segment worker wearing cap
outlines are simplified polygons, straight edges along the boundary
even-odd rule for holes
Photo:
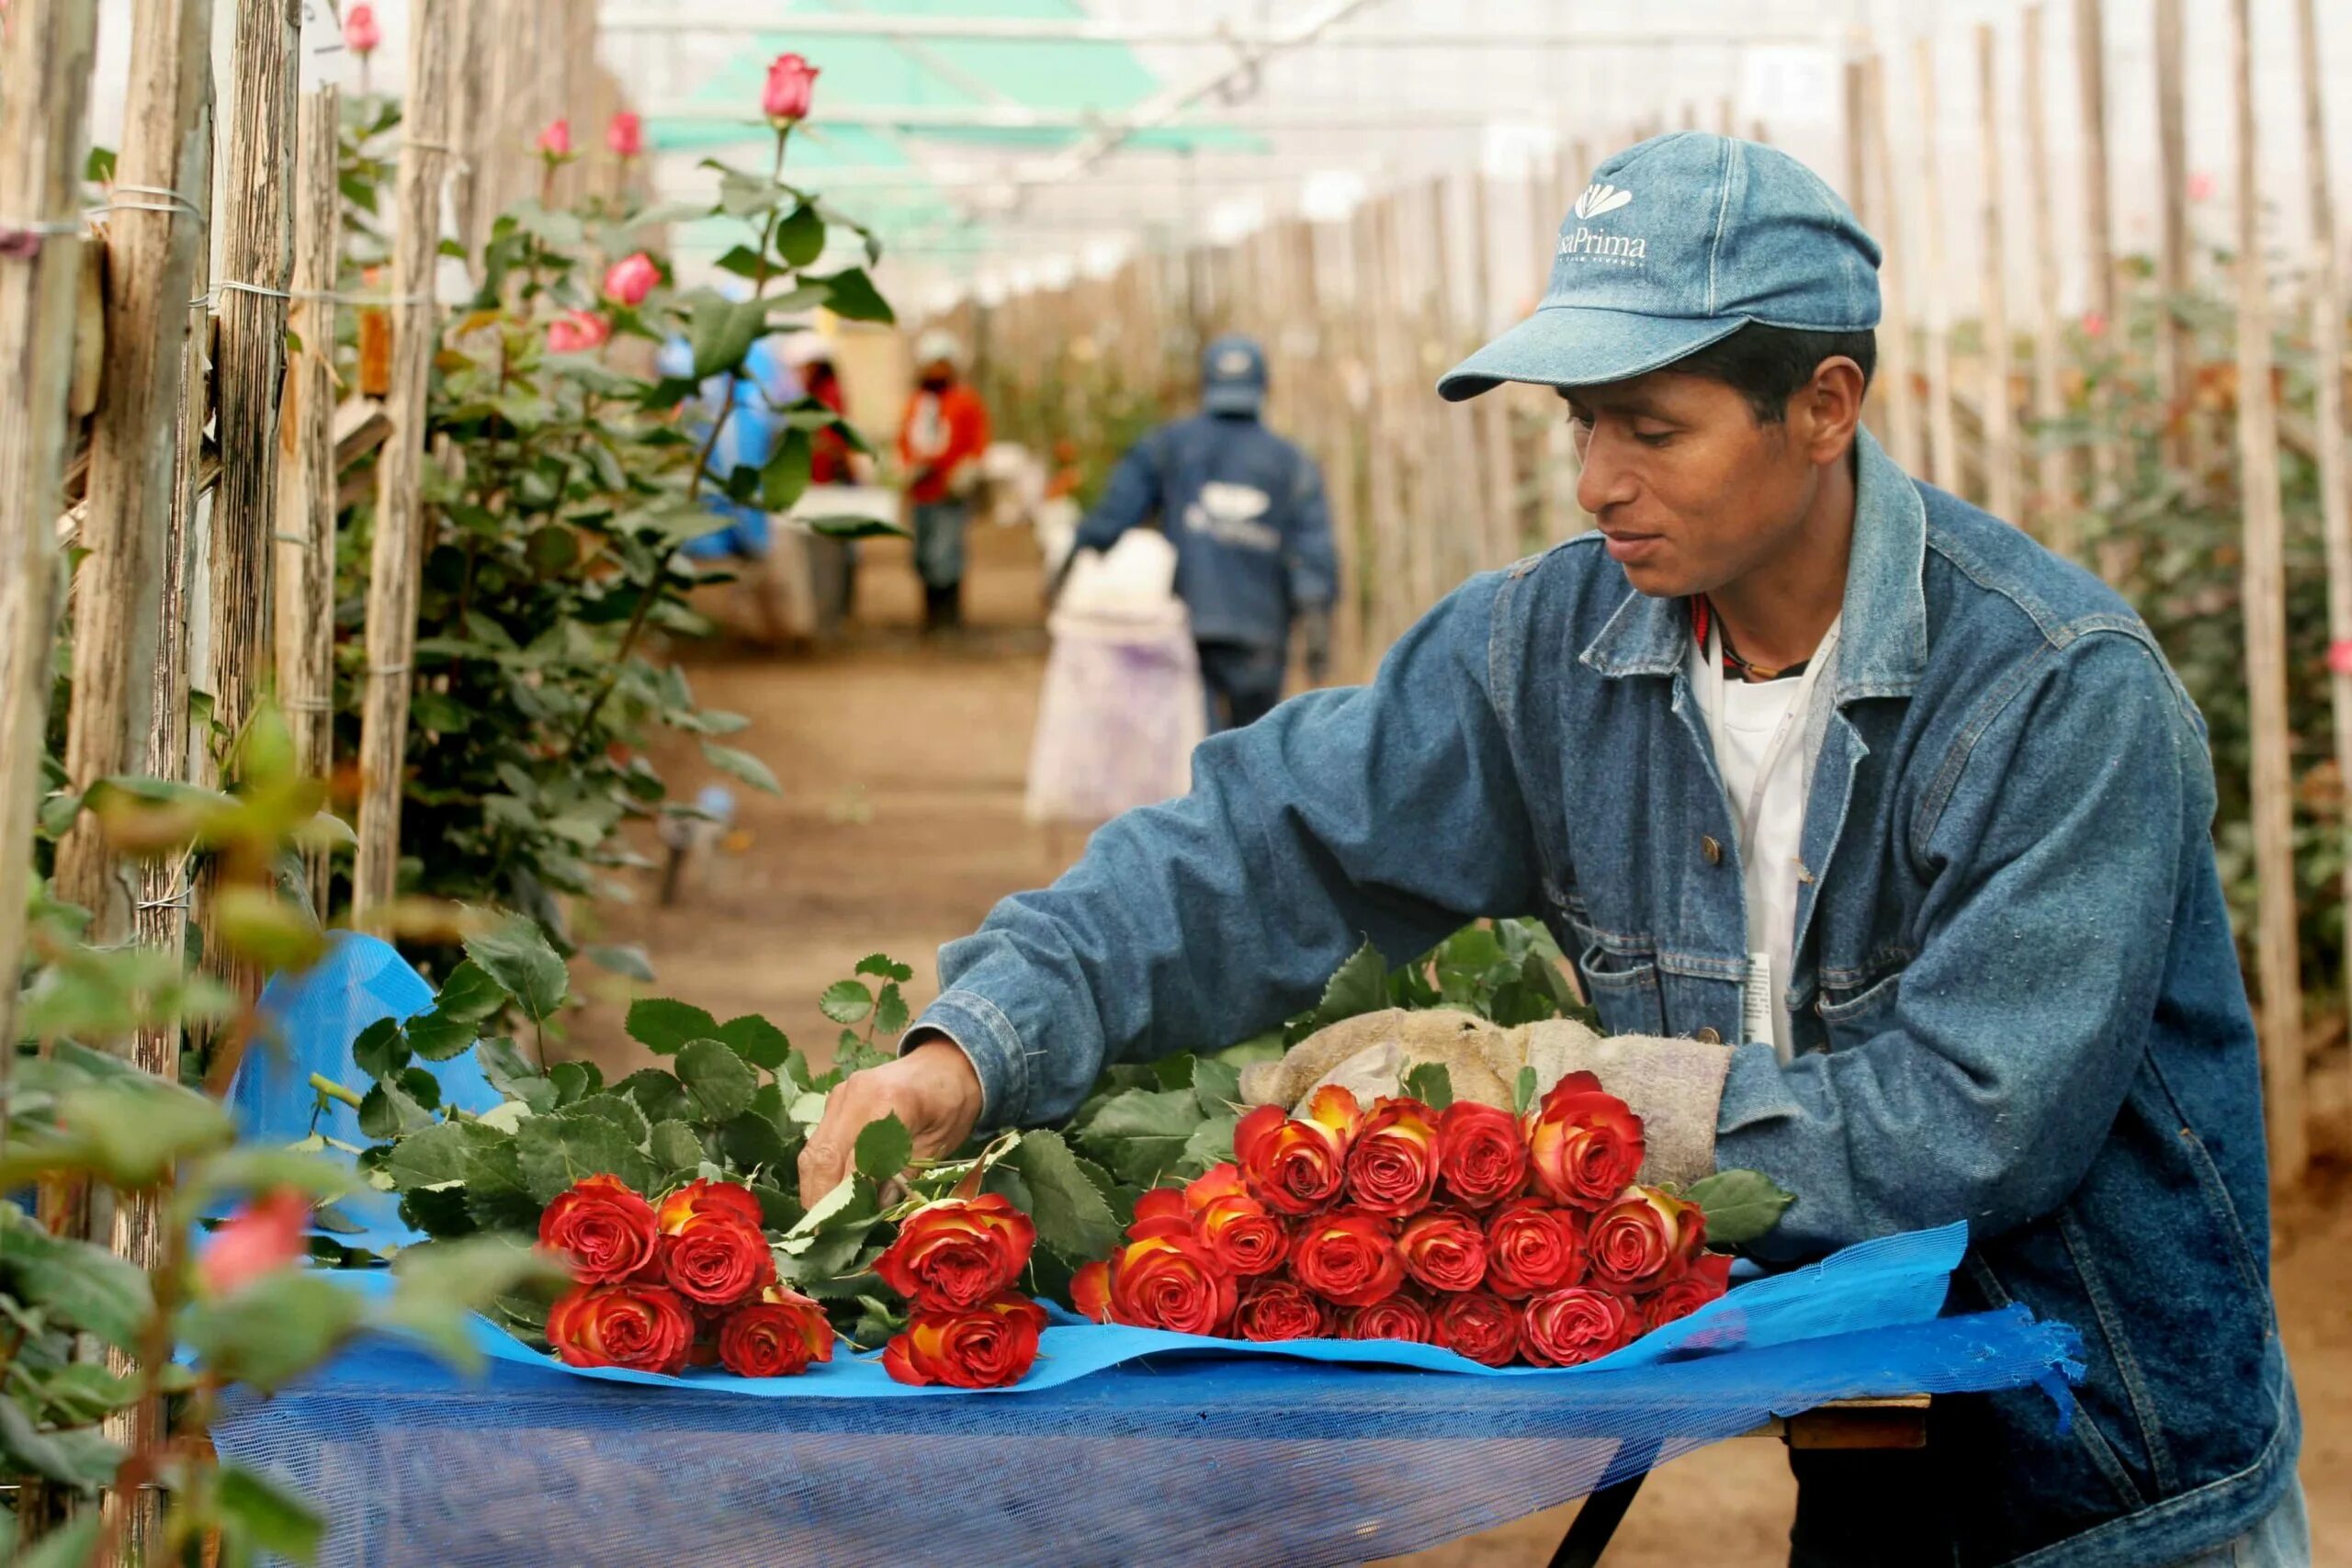
[[[1752,1167],[1797,1196],[1754,1254],[1790,1262],[1879,1235],[1965,1221],[1970,1242],[1949,1309],[2022,1308],[2079,1331],[2081,1370],[2064,1421],[2043,1391],[1938,1397],[1921,1451],[1795,1453],[1795,1563],[2306,1564],[2310,1547],[2296,1466],[2301,1427],[2270,1301],[2268,1189],[2257,1051],[2211,839],[2215,792],[2203,724],[2141,619],[2106,586],[2010,525],[1904,473],[1860,423],[1880,312],[1877,245],[1827,186],[1781,152],[1687,131],[1651,140],[1606,160],[1559,227],[1548,291],[1535,311],[1440,381],[1449,400],[1515,381],[1557,388],[1582,457],[1578,500],[1599,526],[1544,555],[1468,581],[1401,637],[1369,686],[1309,694],[1196,752],[1192,794],[1113,820],[1054,887],[1009,898],[939,960],[943,992],[886,1065],[837,1089],[801,1163],[805,1193],[830,1189],[864,1122],[894,1111],[932,1154],[986,1129],[1066,1118],[1106,1065],[1251,1035],[1313,1003],[1332,969],[1367,935],[1392,962],[1418,953],[1470,917],[1536,915],[1559,940],[1612,1036],[1558,1066],[1591,1070],[1644,1118],[1653,1179]]]
[[[1226,336],[1210,343],[1203,357],[1201,412],[1151,431],[1125,456],[1075,540],[1080,548],[1108,549],[1125,530],[1157,518],[1177,547],[1176,592],[1186,606],[1207,697],[1211,732],[1251,724],[1279,701],[1294,621],[1301,625],[1307,678],[1318,685],[1328,675],[1330,607],[1336,591],[1336,567],[1321,471],[1311,457],[1260,423],[1268,376],[1262,350],[1246,336]]]
[[[899,457],[907,474],[915,539],[916,566],[925,592],[924,630],[934,631],[961,625],[967,533],[980,460],[989,442],[989,418],[979,395],[961,380],[962,347],[953,334],[934,329],[922,334],[916,346],[917,386],[907,404],[899,438]]]

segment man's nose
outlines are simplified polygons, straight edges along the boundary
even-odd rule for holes
[[[1583,512],[1599,519],[1610,508],[1634,500],[1636,489],[1630,468],[1622,461],[1622,445],[1604,429],[1596,428],[1586,440],[1577,488],[1577,500]]]

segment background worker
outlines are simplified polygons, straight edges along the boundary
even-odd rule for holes
[[[936,329],[922,333],[916,349],[918,384],[908,400],[899,434],[899,452],[907,474],[914,535],[916,564],[925,592],[924,630],[933,632],[962,624],[961,592],[972,495],[980,475],[979,461],[991,439],[989,414],[979,396],[961,378],[962,346],[951,333]]]
[[[1300,626],[1307,680],[1320,685],[1329,673],[1330,608],[1337,591],[1337,570],[1322,476],[1312,457],[1261,423],[1268,376],[1263,353],[1250,339],[1232,334],[1211,342],[1203,356],[1201,412],[1155,429],[1127,452],[1078,536],[1077,547],[1106,550],[1127,530],[1157,517],[1178,549],[1175,590],[1185,605],[1198,650],[1212,732],[1247,726],[1280,701],[1293,623]]]

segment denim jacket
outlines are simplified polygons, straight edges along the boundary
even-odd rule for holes
[[[1123,458],[1077,537],[1078,547],[1106,549],[1127,529],[1157,516],[1178,552],[1175,591],[1186,605],[1195,639],[1279,650],[1286,647],[1293,617],[1301,610],[1329,606],[1336,593],[1336,562],[1322,476],[1313,458],[1250,415],[1202,413],[1159,427],[1139,440]]]
[[[1864,434],[1840,652],[1804,823],[1791,1007],[1797,1056],[1784,1067],[1766,1043],[1734,1045],[1716,1119],[1718,1165],[1760,1168],[1799,1196],[1760,1253],[1790,1260],[1895,1231],[1967,1219],[1973,1240],[1950,1309],[2019,1303],[2080,1329],[2087,1370],[2065,1425],[2041,1391],[1939,1399],[1928,1448],[1951,1507],[1903,1547],[1922,1562],[2140,1564],[2170,1561],[2237,1535],[2269,1508],[2291,1478],[2301,1432],[2269,1295],[2267,1171],[2256,1043],[2209,835],[2215,797],[2201,720],[2139,618],[2103,585],[2007,525],[1907,476]],[[1687,669],[1684,604],[1640,596],[1589,535],[1459,589],[1394,647],[1370,686],[1310,693],[1197,751],[1191,795],[1112,821],[1054,887],[1005,899],[977,933],[942,950],[943,994],[922,1021],[958,1041],[980,1074],[989,1125],[1050,1121],[1071,1112],[1104,1063],[1242,1039],[1310,1003],[1330,970],[1367,934],[1393,960],[1422,951],[1469,916],[1539,915],[1561,942],[1611,1033],[1737,1038],[1747,935],[1736,836]]]

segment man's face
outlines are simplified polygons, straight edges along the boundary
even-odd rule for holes
[[[1743,575],[1775,554],[1801,527],[1817,481],[1804,391],[1792,398],[1784,423],[1760,423],[1745,396],[1723,381],[1665,370],[1614,383],[1564,391],[1582,466],[1577,497],[1607,538],[1607,548],[1640,592],[1654,596],[1682,596],[1709,592]]]

